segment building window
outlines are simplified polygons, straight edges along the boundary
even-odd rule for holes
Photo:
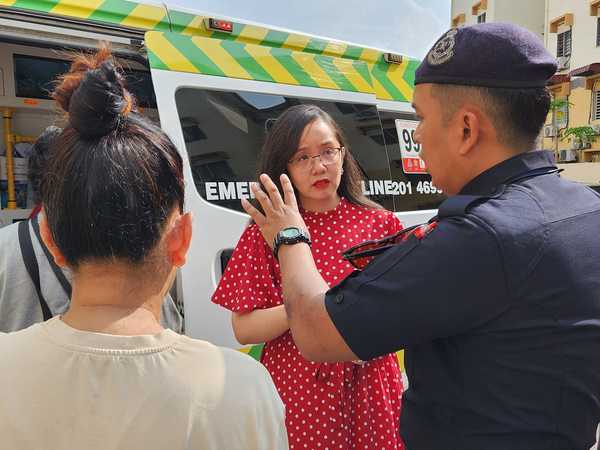
[[[571,34],[571,29],[563,32],[557,35],[557,57],[563,57],[571,55],[571,41],[572,43]]]
[[[596,46],[600,46],[600,18],[598,18],[597,21],[597,27],[596,42]]]
[[[600,120],[600,91],[593,91],[592,100],[592,120]]]
[[[485,12],[477,16],[477,23],[485,23],[486,21],[486,14]]]

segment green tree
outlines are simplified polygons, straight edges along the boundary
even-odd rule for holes
[[[598,133],[589,125],[587,126],[573,127],[566,129],[562,135],[561,140],[564,140],[570,137],[572,137],[579,143],[578,147],[580,150],[586,148],[587,144],[595,141],[598,135]],[[578,158],[581,160],[581,157]]]
[[[550,110],[552,113],[552,123],[553,127],[557,130],[557,134],[554,138],[554,148],[555,156],[558,160],[558,147],[559,143],[560,131],[558,128],[557,113],[567,107],[567,108],[572,105],[567,98],[558,98],[560,99],[553,98],[550,103]]]

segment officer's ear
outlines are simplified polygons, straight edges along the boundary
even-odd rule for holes
[[[60,267],[66,267],[66,259],[60,250],[57,246],[53,238],[52,233],[49,227],[44,209],[40,213],[40,234],[43,242],[48,249],[50,253],[54,259],[55,263]]]
[[[465,106],[459,112],[459,123],[461,128],[460,133],[460,142],[458,152],[461,156],[468,156],[476,147],[479,144],[482,137],[482,114],[475,107]]]

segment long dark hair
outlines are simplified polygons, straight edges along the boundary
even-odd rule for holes
[[[133,264],[142,263],[159,241],[167,219],[175,208],[183,212],[184,188],[181,157],[173,144],[162,130],[137,112],[134,98],[126,88],[122,72],[113,60],[108,47],[103,47],[94,55],[80,55],[74,59],[70,71],[61,77],[53,93],[53,97],[65,112],[68,122],[60,136],[53,141],[53,154],[42,183],[42,194],[48,223],[54,239],[69,265],[75,268],[82,262],[93,260],[120,259]]]
[[[302,135],[306,127],[316,120],[321,119],[331,127],[340,145],[345,148],[343,164],[343,171],[337,193],[352,203],[374,209],[382,209],[380,205],[370,200],[363,194],[361,182],[363,178],[357,163],[350,151],[349,145],[344,136],[339,126],[328,113],[315,105],[304,104],[291,107],[282,113],[267,133],[266,139],[257,168],[257,176],[265,172],[274,182],[281,192],[282,190],[279,178],[281,174],[287,174],[287,166],[290,159],[296,153]]]

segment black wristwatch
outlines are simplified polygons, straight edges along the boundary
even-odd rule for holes
[[[273,251],[276,260],[278,260],[278,252],[279,248],[282,244],[287,245],[291,245],[302,242],[306,243],[311,246],[310,234],[309,236],[308,231],[303,230],[297,227],[287,227],[278,232],[274,240]]]

